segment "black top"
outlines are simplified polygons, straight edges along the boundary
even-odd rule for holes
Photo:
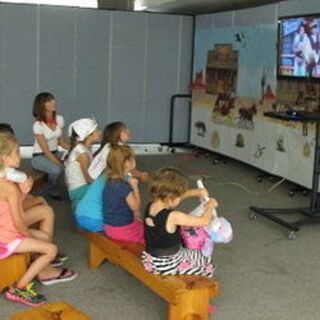
[[[168,217],[172,210],[168,209],[164,209],[159,212],[156,216],[152,216],[149,214],[150,208],[151,203],[147,205],[145,213],[144,225],[146,245],[146,252],[150,253],[151,255],[158,256],[172,255],[178,252],[180,248],[182,243],[182,239],[180,233],[180,227],[178,226],[175,232],[171,233],[167,232],[166,227]],[[149,218],[153,221],[154,226],[150,226],[146,224],[146,219]]]

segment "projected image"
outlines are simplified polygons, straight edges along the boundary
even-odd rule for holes
[[[279,25],[279,66],[278,73],[280,76],[309,77],[320,78],[320,14],[319,16],[282,19]]]

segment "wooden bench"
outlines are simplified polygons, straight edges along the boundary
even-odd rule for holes
[[[17,254],[12,255],[5,259],[0,260],[0,292],[4,290],[5,288],[10,286],[16,282],[18,280],[25,274],[28,267],[29,261],[29,254],[25,253]]]
[[[142,282],[161,297],[169,303],[168,320],[204,320],[209,318],[209,298],[218,295],[218,283],[215,281],[206,277],[198,276],[165,276],[152,274],[146,271],[143,266],[140,259],[140,255],[143,249],[142,245],[114,241],[104,236],[104,234],[84,232],[90,241],[89,258],[88,265],[90,269],[97,269],[104,260],[108,260],[113,263],[120,266]]]

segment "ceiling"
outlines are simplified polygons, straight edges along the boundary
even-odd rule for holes
[[[224,11],[241,9],[279,2],[283,0],[99,0],[99,7],[104,9],[127,10],[132,11],[137,6],[141,8],[141,11],[164,13],[187,14],[204,14]]]

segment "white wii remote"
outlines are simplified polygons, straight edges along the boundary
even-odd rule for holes
[[[6,168],[5,172],[6,176],[7,179],[17,183],[21,183],[25,182],[27,178],[27,174],[25,172],[17,170],[18,169],[12,168]]]
[[[221,226],[220,222],[217,216],[217,213],[215,209],[213,209],[213,213],[212,213],[214,218],[213,219],[211,223],[211,226],[212,230],[216,231],[219,230],[220,226]],[[202,180],[199,179],[197,182],[198,189],[199,188],[205,188]],[[203,198],[205,201],[209,201],[209,197],[207,196]]]

